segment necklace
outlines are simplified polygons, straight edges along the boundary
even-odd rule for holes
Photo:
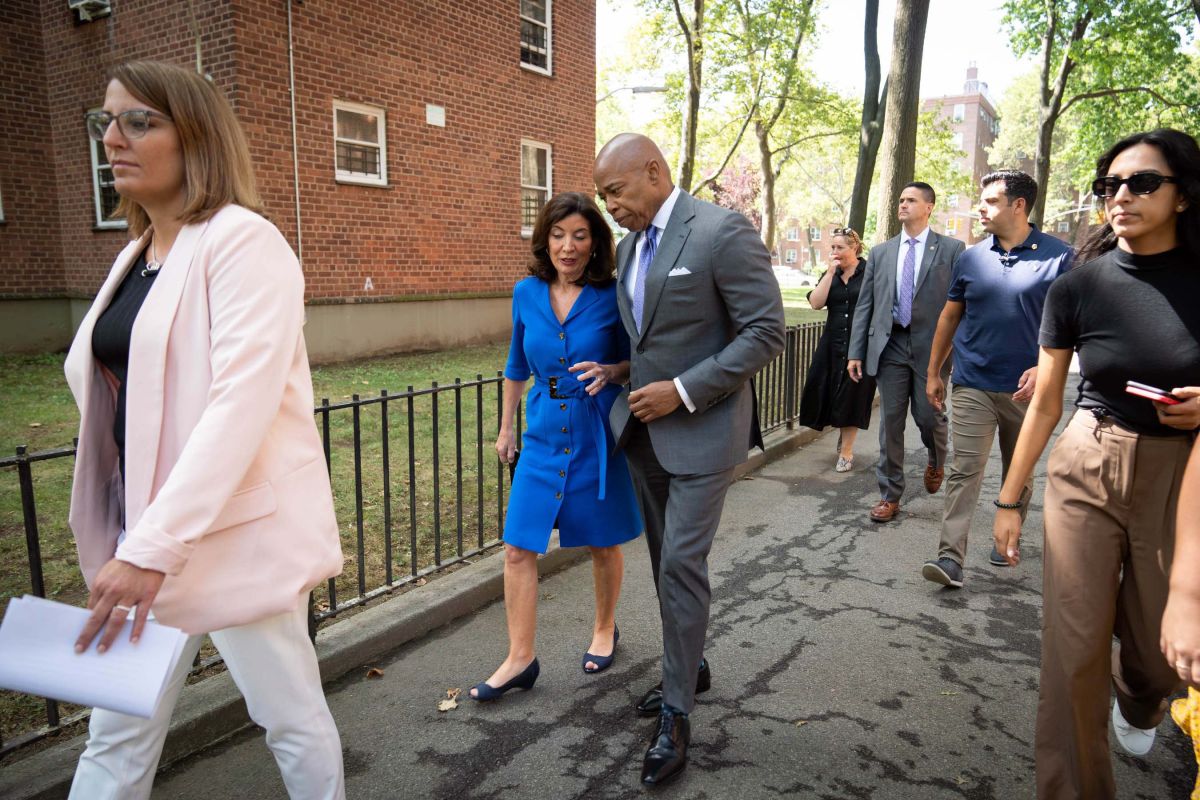
[[[156,256],[156,241],[152,238],[150,243],[151,257],[146,263],[146,267],[140,273],[142,277],[147,277],[155,275],[161,269],[162,263]]]

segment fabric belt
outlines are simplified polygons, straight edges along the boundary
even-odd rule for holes
[[[892,327],[892,334],[901,333],[907,333],[911,330],[909,326],[903,326],[895,322]]]
[[[587,415],[598,457],[598,500],[604,500],[606,496],[606,484],[608,452],[607,441],[607,421],[595,397],[586,392],[587,383],[579,380],[573,375],[567,376],[535,376],[532,391],[541,392],[551,399],[558,400],[578,400],[582,402]]]

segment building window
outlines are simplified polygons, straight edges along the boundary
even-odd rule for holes
[[[384,109],[334,100],[335,177],[338,182],[377,186],[387,186],[387,167],[385,113]]]
[[[521,48],[521,66],[547,74],[551,73],[551,0],[520,0]]]
[[[1070,222],[1067,220],[1061,220],[1057,222],[1056,229],[1057,233],[1068,233],[1070,230]]]
[[[788,241],[800,241],[800,233],[798,228],[792,227],[787,230],[786,237]]]
[[[952,137],[952,144],[956,149],[962,150],[963,142],[964,137],[962,132],[955,132]]]
[[[531,235],[538,213],[550,196],[552,173],[551,150],[550,145],[529,141],[521,141],[521,211],[523,235]]]
[[[113,171],[109,163],[102,143],[88,138],[91,154],[93,191],[95,215],[94,227],[104,229],[127,229],[127,221],[122,217],[113,217],[121,199],[115,189]]]
[[[959,122],[965,120],[965,104],[959,103],[954,105],[952,117],[955,122]]]
[[[946,201],[950,208],[957,208],[960,202],[960,198],[959,194],[949,194]]]
[[[793,264],[797,262],[797,250],[793,249],[787,249],[785,252],[785,263],[789,264]]]
[[[816,242],[821,240],[821,228],[811,227],[808,230],[808,236],[810,242]]]

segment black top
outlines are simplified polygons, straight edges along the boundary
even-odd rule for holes
[[[121,475],[125,474],[126,385],[131,336],[134,322],[158,272],[147,272],[144,250],[132,266],[113,296],[107,308],[101,313],[94,326],[92,337],[93,356],[112,373],[118,380],[118,393],[113,426],[113,435],[119,451]]]
[[[1186,432],[1160,424],[1152,401],[1125,393],[1125,383],[1131,380],[1167,390],[1200,384],[1200,266],[1182,248],[1149,256],[1133,255],[1117,248],[1061,276],[1049,287],[1039,340],[1042,347],[1078,350],[1081,376],[1077,406],[1084,409],[1102,409],[1122,426],[1141,434],[1161,436],[1182,435]]]
[[[830,267],[835,271],[826,300],[827,315],[825,335],[829,337],[834,358],[843,359],[847,358],[850,331],[865,269],[865,261],[860,258],[858,265],[848,282],[843,281],[838,266]]]

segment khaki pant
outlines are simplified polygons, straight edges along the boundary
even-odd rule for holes
[[[951,391],[951,433],[953,438],[954,454],[948,466],[946,481],[946,499],[938,557],[948,557],[961,565],[965,563],[968,535],[977,506],[986,467],[994,438],[999,431],[1002,465],[1002,477],[1006,477],[1028,404],[1013,401],[1011,393],[991,392],[953,384]],[[1027,512],[1027,502],[1032,490],[1032,476],[1022,492],[1022,520]]]
[[[1080,410],[1057,440],[1049,459],[1045,507],[1043,644],[1035,746],[1037,793],[1041,800],[1116,798],[1108,741],[1110,685],[1114,686],[1122,714],[1130,724],[1145,729],[1156,727],[1167,710],[1167,698],[1181,683],[1159,649],[1160,625],[1167,598],[1179,490],[1190,447],[1189,437],[1143,437]]]

